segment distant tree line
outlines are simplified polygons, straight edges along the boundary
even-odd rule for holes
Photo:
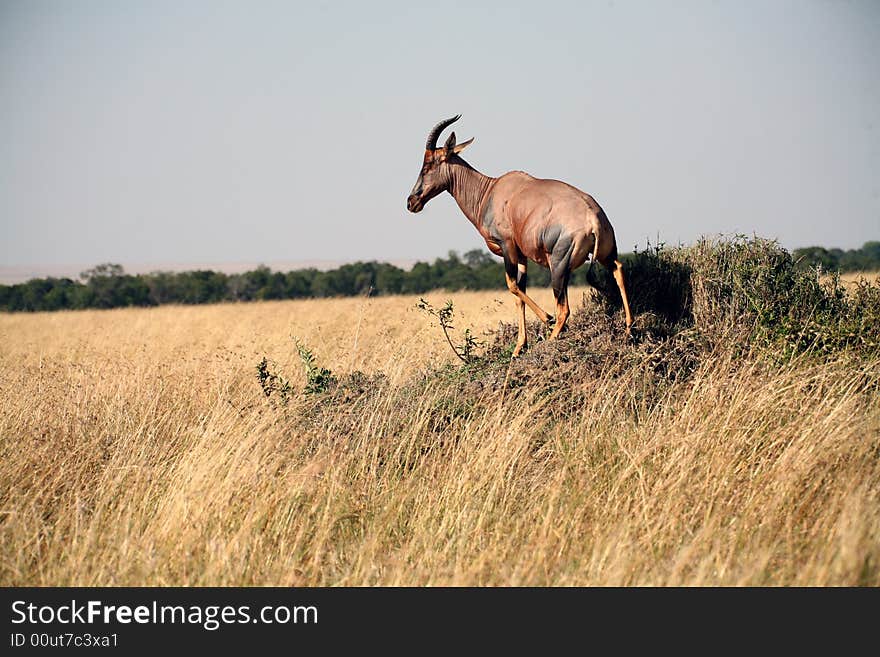
[[[793,257],[800,267],[821,267],[822,271],[834,272],[875,271],[880,269],[880,241],[870,241],[863,244],[861,248],[852,250],[830,249],[815,246],[797,249],[793,251]]]
[[[264,266],[239,274],[227,274],[215,271],[157,272],[135,275],[127,274],[119,264],[103,264],[82,273],[78,280],[67,278],[43,278],[12,285],[0,285],[0,311],[34,311],[159,305],[164,304],[200,304],[217,302],[330,297],[372,294],[422,293],[435,289],[504,289],[503,267],[499,260],[480,250],[473,250],[461,256],[451,251],[446,258],[438,258],[432,263],[418,262],[409,271],[383,262],[358,262],[327,271],[312,268],[285,272],[275,272]],[[542,272],[544,284],[550,279]]]
[[[157,272],[135,275],[127,274],[119,264],[103,264],[82,273],[78,280],[67,278],[43,278],[12,285],[0,285],[0,311],[36,311],[176,304],[198,304],[234,301],[310,298],[362,295],[419,294],[436,289],[459,290],[505,289],[503,266],[499,260],[483,250],[472,250],[460,256],[454,251],[432,263],[418,262],[409,270],[378,262],[358,262],[327,271],[312,268],[286,272],[274,272],[264,265],[246,273],[232,274],[205,270],[181,272]],[[812,247],[794,250],[793,256],[801,267],[821,266],[826,271],[880,270],[880,242],[868,242],[860,249],[847,251]],[[549,286],[549,271],[534,264],[529,270],[529,286]],[[586,266],[573,273],[572,284],[586,285]]]

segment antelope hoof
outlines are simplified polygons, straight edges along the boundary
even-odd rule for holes
[[[556,318],[552,315],[548,315],[545,323],[548,328],[551,327],[555,326],[556,322]]]
[[[521,343],[523,344],[517,344],[514,348],[514,349],[512,353],[512,358],[518,358],[520,355],[523,349],[526,345],[526,343]]]

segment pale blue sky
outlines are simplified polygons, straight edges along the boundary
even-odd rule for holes
[[[880,2],[762,2],[374,2],[0,1],[0,265],[118,262],[194,263],[427,258],[484,246],[448,194],[437,198],[419,216],[407,213],[404,201],[418,173],[425,135],[436,121],[459,112],[464,116],[455,128],[459,139],[477,138],[465,156],[476,168],[492,176],[513,169],[565,180],[592,194],[608,212],[623,252],[658,237],[668,243],[691,242],[700,235],[737,232],[777,238],[789,248],[814,244],[851,248],[880,237]]]

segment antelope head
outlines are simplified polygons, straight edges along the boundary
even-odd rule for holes
[[[459,119],[461,114],[440,122],[430,131],[427,139],[422,167],[418,178],[407,200],[407,209],[414,213],[420,212],[428,201],[449,188],[451,179],[450,170],[450,165],[459,153],[472,143],[472,139],[457,145],[455,133],[451,133],[443,147],[437,148],[436,143],[441,132],[447,127]]]

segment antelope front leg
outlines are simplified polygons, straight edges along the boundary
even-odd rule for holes
[[[518,297],[531,308],[540,321],[547,326],[551,326],[554,320],[553,316],[544,311],[527,295],[527,266],[528,262],[523,255],[519,257],[523,258],[517,263],[517,285],[519,289],[519,293]]]
[[[538,306],[529,296],[524,293],[520,292],[517,296],[526,304],[531,308],[541,322],[548,326],[550,326],[554,318]]]
[[[531,308],[540,321],[549,327],[554,318],[547,313],[533,300],[526,294],[527,284],[527,259],[521,255],[516,260],[510,259],[505,254],[505,273],[509,291]],[[516,245],[508,245],[508,253],[517,253]]]

